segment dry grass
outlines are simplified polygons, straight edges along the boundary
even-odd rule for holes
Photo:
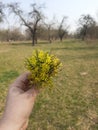
[[[32,50],[37,48],[45,50],[49,50],[60,58],[63,64],[63,70],[55,80],[55,86],[52,91],[48,90],[44,90],[38,97],[35,104],[33,111],[31,115],[28,130],[98,130],[98,45],[97,41],[93,44],[94,43],[87,44],[83,42],[67,40],[66,41],[62,43],[44,44],[39,44],[34,47],[32,47],[30,43],[13,44],[9,45],[5,44],[4,45],[0,44],[0,114],[3,112],[4,104],[7,90],[10,83],[21,73],[25,71],[24,64],[24,58],[31,54]]]

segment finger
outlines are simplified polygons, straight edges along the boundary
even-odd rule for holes
[[[17,78],[11,86],[11,87],[15,87],[19,88],[23,90],[28,89],[29,85],[28,87],[29,83],[29,78],[28,78],[30,74],[30,72],[25,72],[27,73],[24,73]]]

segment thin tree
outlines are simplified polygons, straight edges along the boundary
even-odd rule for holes
[[[64,16],[62,19],[58,29],[58,35],[61,42],[62,42],[63,39],[66,33],[67,34],[68,33],[67,29],[69,28],[66,24],[66,19],[68,18]]]
[[[46,25],[48,36],[48,40],[50,44],[52,42],[51,35],[51,31],[53,27],[54,24],[56,24],[52,21],[49,23],[44,23],[45,27]]]
[[[3,8],[4,10],[4,5],[1,1],[0,3],[0,22],[3,22],[4,13]]]
[[[8,6],[11,12],[15,14],[17,16],[18,16],[23,25],[29,29],[31,38],[32,38],[32,45],[35,45],[37,42],[37,27],[39,23],[43,18],[44,17],[41,10],[42,6],[38,6],[35,4],[31,4],[31,8],[32,8],[30,12],[29,11],[25,17],[24,12],[21,8],[20,9],[19,3],[10,3],[12,4],[8,4]]]
[[[87,15],[81,15],[80,19],[78,21],[80,28],[79,26],[80,30],[80,35],[83,41],[84,39],[85,41],[85,37],[86,38],[88,33],[88,29],[94,25],[95,25],[95,20],[94,22],[93,16],[92,18],[89,14]]]

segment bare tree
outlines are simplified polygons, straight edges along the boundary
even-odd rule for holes
[[[94,22],[93,16],[92,18],[89,14],[87,15],[81,15],[80,19],[78,20],[79,24],[80,28],[79,26],[80,30],[80,35],[82,39],[82,40],[86,40],[85,39],[87,36],[89,28],[90,28],[95,25],[95,20]]]
[[[53,17],[53,19],[49,22],[46,23],[45,21],[44,25],[46,26],[48,35],[48,40],[50,44],[52,41],[51,36],[52,38],[51,34],[52,28],[53,30],[53,26],[55,23],[55,17]]]
[[[48,39],[50,43],[52,42],[51,37],[51,30],[53,23],[49,23],[51,24],[46,24],[48,35]]]
[[[3,11],[4,5],[1,1],[0,3],[0,22],[2,22],[3,21],[4,13]]]
[[[66,35],[64,34],[68,34],[67,28],[68,30],[69,26],[66,25],[66,21],[67,17],[63,16],[65,17],[63,17],[58,29],[58,33],[61,43],[63,39],[63,37]]]
[[[29,30],[31,35],[32,41],[32,45],[36,45],[34,44],[37,43],[37,27],[39,23],[43,18],[44,17],[41,10],[42,6],[37,6],[36,4],[32,4],[31,7],[32,8],[30,12],[29,11],[25,17],[23,10],[20,8],[19,3],[10,3],[12,4],[8,4],[8,6],[12,13],[13,13],[17,16],[18,16],[24,26],[26,26]]]

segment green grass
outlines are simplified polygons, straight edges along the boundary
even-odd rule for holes
[[[46,43],[42,43],[32,47],[30,43],[29,44],[25,43],[18,44],[16,43],[11,45],[5,44],[0,44],[0,115],[2,114],[4,107],[5,99],[7,92],[9,84],[20,74],[26,71],[24,67],[24,61],[25,57],[31,55],[33,49],[39,48],[40,49],[47,50],[56,55],[60,58],[63,64],[63,68],[59,75],[54,80],[54,87],[52,91],[50,90],[45,90],[41,93],[38,96],[33,110],[30,119],[28,130],[98,130],[98,42],[94,43],[93,42],[89,44],[89,42],[87,43],[78,41],[70,40],[66,40],[65,42],[61,43],[54,43],[50,44]]]

